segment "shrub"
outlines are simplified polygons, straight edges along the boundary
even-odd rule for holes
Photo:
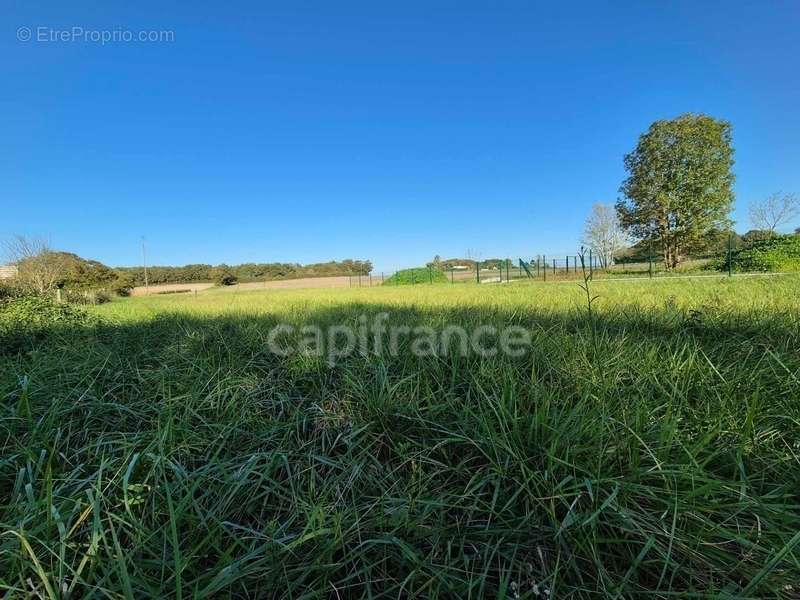
[[[64,299],[68,302],[76,304],[89,305],[97,305],[106,303],[111,301],[112,296],[109,292],[103,289],[97,290],[84,290],[86,291],[69,290],[64,293]]]
[[[792,235],[776,235],[769,238],[755,241],[747,247],[734,251],[731,256],[732,270],[739,272],[781,272],[800,271],[800,237]],[[712,264],[715,269],[723,271],[728,268],[727,257],[722,256]]]
[[[11,298],[20,296],[22,292],[19,288],[12,285],[4,282],[0,282],[0,301],[6,298]]]
[[[130,296],[132,290],[135,286],[135,282],[131,276],[125,273],[118,274],[117,279],[112,283],[111,289],[117,296],[124,297]]]
[[[446,274],[438,269],[422,267],[400,270],[386,280],[385,285],[408,285],[422,283],[444,283],[448,282]]]
[[[54,325],[83,325],[93,321],[93,317],[83,309],[67,303],[60,303],[47,296],[34,295],[18,296],[0,301],[0,323],[17,327],[48,327]]]
[[[226,267],[217,267],[212,272],[212,281],[219,286],[226,286],[235,285],[238,280],[231,270]]]
[[[27,295],[0,299],[0,354],[11,353],[28,348],[52,334],[69,329],[91,327],[97,324],[99,319],[82,308],[68,303],[60,303],[47,296],[39,295]]]

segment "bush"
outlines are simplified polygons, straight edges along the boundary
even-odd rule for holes
[[[111,301],[112,297],[110,293],[103,289],[98,290],[87,290],[83,291],[69,290],[63,294],[64,299],[68,302],[76,304],[89,305],[97,305],[106,303]]]
[[[228,286],[235,285],[238,281],[236,276],[228,268],[222,267],[213,269],[212,274],[212,281],[219,286]]]
[[[82,308],[66,303],[60,303],[49,297],[37,295],[28,295],[16,297],[8,297],[0,300],[0,354],[11,353],[28,348],[52,334],[69,329],[91,327],[99,323],[99,319]]]
[[[439,269],[421,267],[417,268],[405,269],[397,272],[385,281],[385,285],[409,285],[421,283],[448,283],[447,275]]]
[[[20,296],[22,292],[19,288],[12,285],[4,282],[0,282],[0,301],[6,298],[11,298]]]
[[[124,273],[122,274],[118,274],[117,278],[111,286],[111,290],[119,297],[126,297],[130,296],[132,290],[135,286],[135,283],[133,279],[130,275]]]
[[[32,295],[4,299],[0,304],[0,323],[21,327],[35,327],[66,324],[67,325],[82,324],[86,322],[87,314],[81,309],[66,303],[60,303],[46,296]]]
[[[747,247],[734,251],[731,256],[732,270],[739,272],[785,272],[800,271],[800,237],[792,235],[776,235],[767,239],[759,239]],[[713,263],[714,268],[721,271],[728,270],[727,257],[722,256]]]

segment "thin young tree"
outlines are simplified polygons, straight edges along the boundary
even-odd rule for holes
[[[583,239],[583,244],[594,252],[603,268],[607,268],[613,264],[613,258],[626,244],[626,236],[614,207],[608,204],[596,203],[592,208],[586,220]]]
[[[800,197],[794,194],[784,194],[779,192],[773,194],[762,200],[752,202],[749,207],[750,219],[755,229],[764,230],[776,234],[778,229],[788,224],[800,214]]]

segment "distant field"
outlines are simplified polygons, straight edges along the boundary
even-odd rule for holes
[[[143,296],[149,294],[155,295],[160,294],[170,294],[188,291],[190,292],[206,290],[215,286],[211,283],[188,283],[184,284],[162,284],[152,285],[147,287],[143,286],[134,287],[130,294],[133,296]]]
[[[392,274],[376,272],[369,276],[343,276],[298,278],[294,279],[248,282],[226,287],[227,291],[238,291],[264,289],[312,289],[366,287],[378,287]],[[184,284],[164,284],[152,285],[147,289],[143,286],[134,287],[132,296],[145,296],[147,291],[150,295],[166,294],[188,291],[190,292],[207,290],[215,286],[211,283],[188,283]],[[594,275],[598,279],[619,276],[647,276],[648,263],[637,263],[626,265],[616,265],[606,270],[597,270]],[[496,269],[481,269],[481,282],[496,282],[501,276],[504,281],[508,276],[512,279],[527,279],[527,274],[517,267],[510,266],[507,272]],[[580,275],[572,262],[569,269],[560,266],[554,271],[549,267],[545,276],[554,279],[578,279]],[[464,270],[446,271],[446,277],[453,282],[471,282],[477,280],[475,271]],[[695,261],[673,275],[678,276],[695,271],[705,262]],[[423,274],[420,284],[428,282]],[[666,273],[658,273],[659,276],[666,276]]]
[[[378,287],[391,274],[373,273],[371,278],[369,275],[358,276],[316,277],[304,277],[296,279],[280,279],[269,281],[253,281],[225,287],[226,291],[264,290],[273,289],[315,289],[361,287]],[[214,283],[165,283],[151,286],[147,289],[143,286],[134,287],[131,296],[137,296],[181,293],[207,290],[214,287]],[[619,276],[636,276],[643,277],[647,275],[647,264],[636,264],[627,266],[617,265],[604,271],[598,270],[595,274],[597,279]],[[495,282],[502,277],[505,282],[507,275],[513,279],[527,279],[527,274],[515,267],[501,273],[496,269],[481,269],[481,283]],[[559,266],[554,275],[552,269],[548,269],[546,276],[552,279],[562,279],[577,280],[580,276],[571,265],[568,271]],[[445,276],[452,281],[460,283],[476,281],[475,271],[447,271]],[[674,273],[677,276],[692,272],[691,268]],[[427,283],[424,275],[419,284]],[[716,275],[712,271],[707,275]],[[663,272],[658,276],[667,276]]]
[[[640,281],[595,281],[588,295],[575,284],[522,282],[506,285],[450,284],[341,289],[213,289],[198,293],[129,298],[92,308],[104,323],[93,330],[55,330],[32,351],[0,357],[0,397],[4,398],[5,443],[0,461],[0,587],[12,595],[132,597],[282,597],[713,598],[798,598],[800,562],[800,276],[766,277]],[[486,326],[504,330],[512,325],[528,332],[530,343],[523,354],[437,351],[424,357],[409,335],[435,335],[451,326],[473,333]],[[297,350],[302,327],[311,325],[329,334],[349,327],[358,335],[353,352],[339,356]],[[359,332],[375,323],[408,329],[393,351],[390,341]]]
[[[350,287],[351,278],[347,276],[303,278],[257,282],[247,282],[225,287],[227,291],[266,289],[332,288]],[[143,286],[136,286],[132,292],[132,296],[142,296],[148,293],[152,295],[165,294],[186,290],[194,292],[206,290],[214,287],[214,283],[188,283],[186,284],[166,284],[152,285],[147,289]]]

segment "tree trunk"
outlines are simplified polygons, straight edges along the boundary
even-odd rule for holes
[[[678,249],[674,244],[669,246],[668,254],[669,258],[666,268],[671,271],[678,267],[679,262]]]

